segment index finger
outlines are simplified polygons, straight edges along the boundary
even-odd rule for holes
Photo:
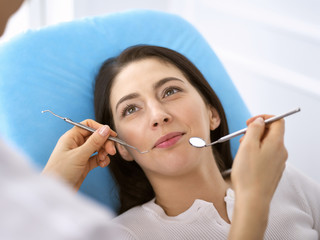
[[[262,137],[265,130],[265,126],[263,118],[259,117],[258,117],[249,125],[247,130],[243,138],[243,143],[247,142],[251,142],[251,144],[256,143],[254,144],[260,145],[260,142]]]
[[[266,130],[264,135],[262,141],[274,141],[276,142],[283,141],[284,135],[284,119],[279,119],[274,122],[266,124]],[[249,126],[253,121],[259,117],[261,117],[265,120],[270,119],[268,118],[274,117],[274,115],[262,114],[251,118],[247,120],[246,124]]]
[[[78,126],[76,126],[71,130],[79,132],[85,138],[89,136],[98,129],[104,125],[102,124],[101,124],[91,119],[87,119],[79,123],[82,125],[84,125],[90,128],[91,129],[85,129]],[[110,135],[115,137],[116,136],[117,136],[116,132],[110,129]]]
[[[263,118],[265,120],[270,118],[274,116],[275,115],[261,114],[256,116],[255,116],[251,118],[246,121],[247,126],[249,126],[253,121],[259,117]]]
[[[268,124],[268,130],[264,138],[265,141],[270,141],[275,143],[279,143],[279,141],[283,142],[284,141],[285,125],[285,121],[284,119],[280,119],[272,123]]]

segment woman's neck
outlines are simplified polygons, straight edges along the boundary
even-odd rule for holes
[[[226,191],[229,186],[228,182],[225,181],[221,175],[217,166],[215,163],[201,169],[197,169],[182,176],[174,177],[153,177],[151,181],[156,195],[156,203],[162,207],[168,216],[176,216],[189,209],[196,199],[206,200],[204,201],[212,202],[222,218],[229,222],[227,215],[224,199]]]

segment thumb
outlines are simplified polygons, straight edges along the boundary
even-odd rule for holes
[[[265,129],[265,125],[264,121],[262,117],[258,117],[251,123],[249,125],[245,135],[243,141],[244,142],[251,140],[258,142],[260,145],[260,141],[263,135]]]
[[[89,158],[91,155],[97,151],[104,145],[110,134],[110,128],[108,125],[104,125],[98,129],[88,138],[84,144],[80,147],[79,148],[85,156]]]

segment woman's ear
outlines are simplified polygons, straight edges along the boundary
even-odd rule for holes
[[[212,131],[219,127],[221,121],[220,118],[218,111],[213,107],[211,106],[209,106],[209,114],[210,120],[209,118],[210,124],[210,130]]]
[[[118,143],[116,143],[116,147],[117,147],[119,153],[124,160],[128,161],[132,161],[134,160],[130,152],[122,145]]]

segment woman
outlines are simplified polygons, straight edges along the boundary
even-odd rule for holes
[[[208,148],[194,148],[188,143],[188,139],[195,136],[203,138],[208,143],[227,134],[228,129],[223,109],[219,100],[198,69],[183,56],[169,49],[152,46],[136,46],[126,50],[116,58],[106,61],[97,76],[95,90],[95,109],[97,121],[106,124],[116,131],[119,137],[141,150],[151,150],[146,154],[140,154],[136,151],[117,144],[117,152],[112,141],[107,141],[107,146],[99,151],[100,166],[104,166],[109,160],[108,154],[113,155],[110,168],[119,187],[120,207],[119,213],[123,213],[114,220],[121,231],[122,239],[227,239],[263,239],[264,235],[266,239],[317,239],[319,232],[319,220],[311,214],[320,212],[316,200],[309,196],[309,192],[303,193],[296,180],[291,186],[288,180],[296,173],[290,169],[286,171],[277,191],[276,190],[284,169],[287,153],[283,143],[284,121],[278,121],[266,127],[262,118],[271,117],[266,115],[250,119],[248,130],[242,141],[238,152],[234,160],[231,177],[222,173],[233,165],[228,142]],[[67,174],[61,174],[78,188],[88,171],[77,171],[75,165],[64,163],[66,169],[70,169]],[[49,171],[56,165],[54,159],[50,159]],[[283,205],[290,204],[289,208],[283,208],[289,214],[282,216]],[[303,201],[309,210],[299,205]],[[62,172],[60,164],[55,171]],[[305,226],[300,223],[309,220]],[[304,183],[313,184],[304,179],[303,179]],[[292,224],[287,224],[288,220],[292,220]],[[297,199],[291,202],[291,197]]]

